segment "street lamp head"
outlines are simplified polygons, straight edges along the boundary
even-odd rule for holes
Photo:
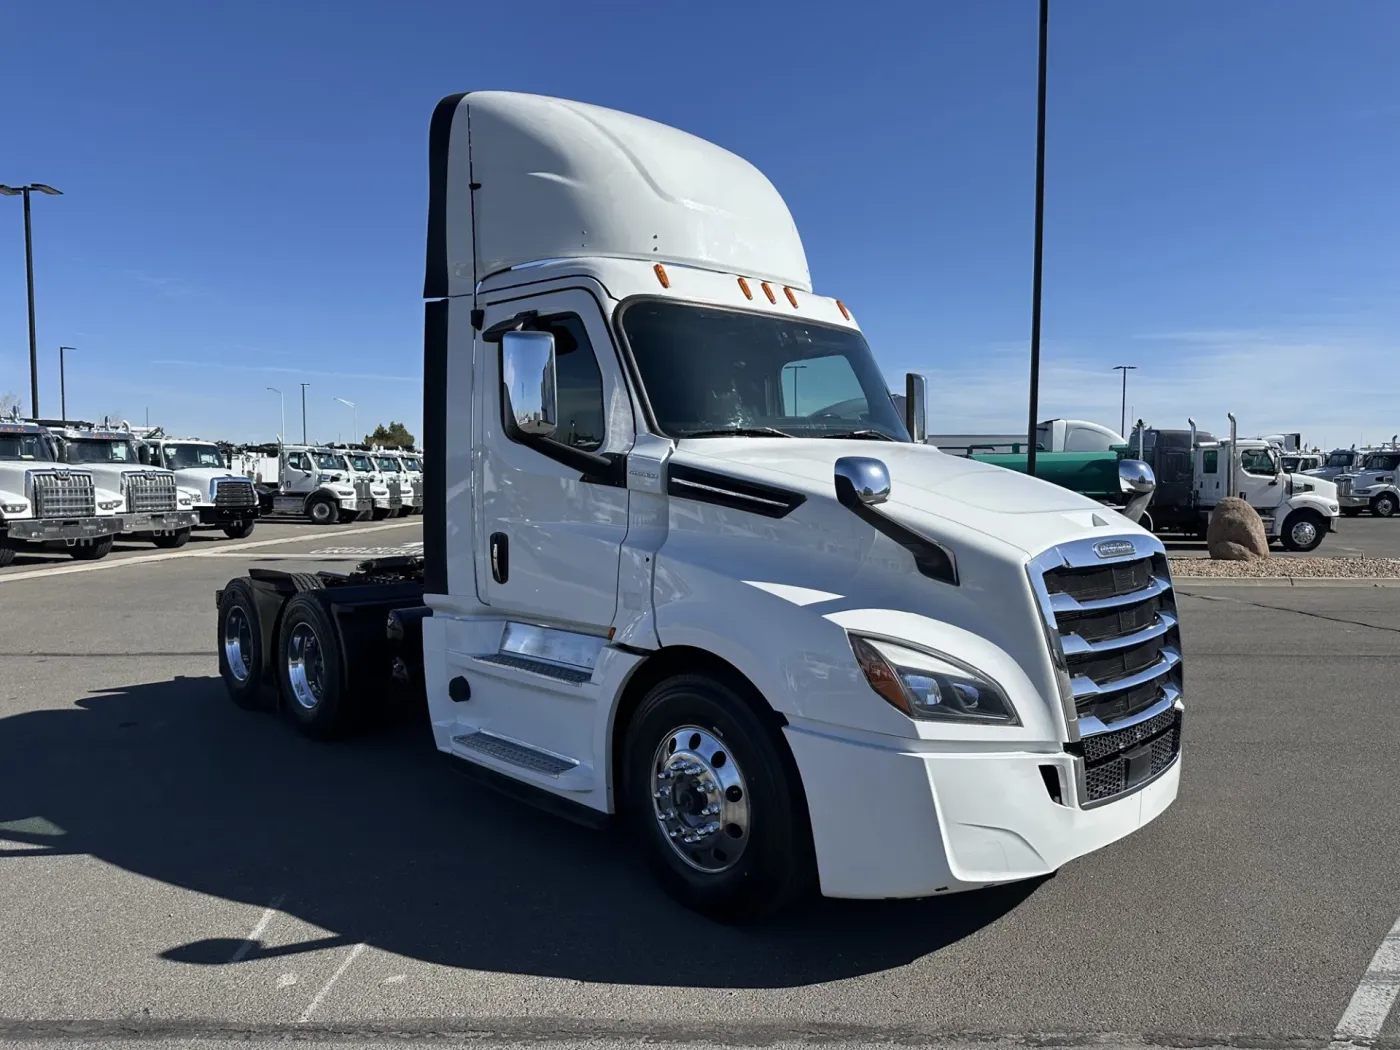
[[[46,184],[34,183],[29,188],[50,195],[62,195],[62,191]]]
[[[269,386],[265,388],[272,392],[281,393],[280,389]]]
[[[0,195],[13,196],[21,195],[22,191],[20,188],[13,187],[6,185],[0,185]]]

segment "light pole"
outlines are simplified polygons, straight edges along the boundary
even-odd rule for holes
[[[305,390],[310,384],[304,382],[300,384],[301,388],[302,408],[303,441],[303,445],[307,444],[306,409]]]
[[[1137,366],[1123,365],[1114,366],[1112,370],[1118,370],[1122,372],[1122,400],[1120,410],[1120,433],[1125,437],[1127,436],[1125,431],[1126,421],[1126,389],[1127,371],[1132,370],[1136,370]]]
[[[352,435],[358,434],[357,413],[357,408],[355,403],[339,397],[335,397],[332,399],[343,404],[352,409]],[[356,437],[352,443],[359,443]]]
[[[36,183],[17,187],[0,184],[0,194],[11,196],[22,195],[25,235],[26,267],[31,377],[31,418],[39,418],[37,348],[35,318],[30,197],[32,190],[51,195],[61,195],[61,191],[49,185]]]
[[[67,350],[73,350],[77,348],[69,346],[61,346],[58,348],[60,357],[60,369],[61,417],[65,422],[68,418],[66,411],[66,385],[65,376],[64,353]]]
[[[268,386],[267,390],[278,394],[281,411],[280,415],[281,421],[281,430],[279,433],[279,442],[285,441],[286,432],[285,431],[285,401],[283,393],[280,389]]]
[[[795,416],[799,415],[797,406],[798,376],[799,370],[805,369],[809,366],[798,364],[785,366],[793,372],[793,398],[792,415]]]
[[[1047,38],[1048,34],[1048,0],[1040,0],[1037,119],[1037,136],[1033,271],[1029,416],[1027,438],[1027,475],[1034,476],[1036,472],[1036,445],[1040,351],[1045,146]]]

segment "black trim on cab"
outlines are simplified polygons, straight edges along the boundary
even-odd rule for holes
[[[447,213],[449,150],[452,125],[458,105],[467,93],[457,93],[443,98],[436,106],[431,118],[429,136],[429,198],[424,287],[423,294],[424,299],[441,298],[449,296],[449,286],[447,236]]]
[[[733,477],[729,475],[683,464],[670,464],[667,470],[667,492],[669,496],[697,501],[753,513],[772,518],[783,518],[805,502],[806,497],[802,494],[766,484]]]
[[[448,594],[446,513],[448,346],[450,299],[425,303],[423,411],[423,459],[424,463],[423,496],[424,588],[427,593]]]
[[[861,500],[851,484],[846,478],[838,476],[835,481],[838,500],[859,517],[889,539],[903,547],[911,554],[920,573],[928,578],[955,586],[959,584],[956,566],[950,553],[936,542],[926,539],[892,520]]]

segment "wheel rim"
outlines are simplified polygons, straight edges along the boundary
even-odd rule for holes
[[[312,509],[312,517],[317,521],[323,523],[330,520],[331,514],[331,509],[328,503],[316,503]]]
[[[309,624],[301,623],[294,628],[289,639],[287,659],[288,678],[294,697],[299,705],[307,710],[312,710],[318,705],[323,694],[324,680],[324,661],[321,644],[314,630]]]
[[[1311,520],[1304,520],[1294,524],[1290,530],[1293,543],[1299,546],[1304,547],[1311,545],[1317,538],[1317,527]]]
[[[1394,513],[1395,509],[1394,502],[1388,497],[1382,497],[1377,504],[1377,509],[1381,516],[1389,517]]]
[[[240,683],[248,680],[251,670],[252,635],[251,624],[241,607],[233,606],[225,622],[223,644],[227,664],[234,679]]]
[[[698,727],[684,726],[667,733],[657,748],[652,763],[652,794],[654,810],[664,840],[688,866],[713,875],[727,870],[736,864],[746,848],[750,829],[749,795],[742,771],[729,749],[711,733]]]

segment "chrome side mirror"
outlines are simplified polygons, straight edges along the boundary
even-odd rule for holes
[[[834,463],[834,479],[838,500],[848,507],[858,505],[873,505],[885,502],[889,497],[891,489],[890,477],[886,465],[878,459],[867,457],[840,457]]]
[[[1142,460],[1123,459],[1118,462],[1118,470],[1121,492],[1126,493],[1135,493],[1150,492],[1155,489],[1155,476],[1150,466]]]
[[[506,420],[521,434],[533,437],[549,437],[554,434],[558,420],[554,337],[551,333],[532,331],[510,331],[503,334],[501,341],[501,376]]]
[[[912,372],[906,374],[905,415],[905,424],[912,441],[916,443],[924,443],[926,436],[926,415],[927,381],[925,376]]]

